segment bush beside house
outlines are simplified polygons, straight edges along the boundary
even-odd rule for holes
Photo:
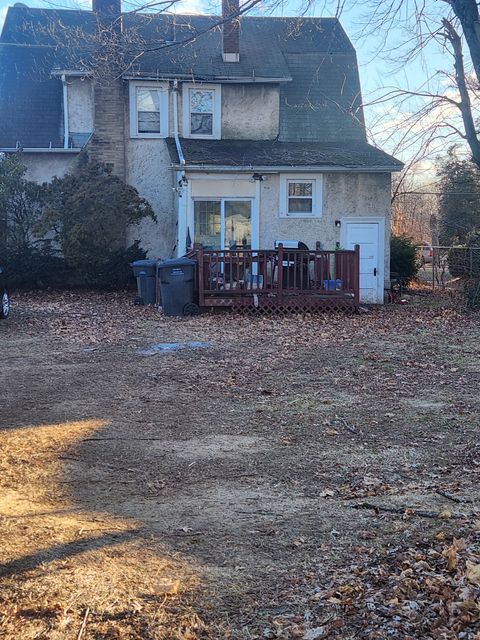
[[[48,184],[39,185],[25,179],[26,170],[18,153],[6,157],[0,164],[0,219],[2,243],[0,247],[0,260],[5,263],[10,284],[15,287],[84,287],[104,289],[124,289],[133,282],[129,262],[146,257],[138,241],[125,249],[126,228],[148,218],[156,219],[148,202],[139,196],[136,190],[111,174],[109,168],[99,163],[89,162],[86,156],[81,157],[75,171]]]
[[[417,276],[418,268],[418,251],[413,239],[405,236],[396,236],[391,236],[390,255],[390,270],[392,274],[396,274],[402,281],[405,286],[409,284]]]

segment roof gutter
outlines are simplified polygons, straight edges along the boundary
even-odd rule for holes
[[[75,77],[81,77],[79,78],[89,77],[93,76],[93,72],[85,70],[85,71],[70,69],[54,69],[49,73],[53,77],[60,77],[64,76]]]
[[[58,147],[34,148],[22,147],[18,146],[16,147],[0,147],[0,152],[11,153],[19,152],[28,153],[65,153],[69,154],[80,153],[82,150],[82,148],[64,148]]]
[[[275,84],[292,81],[292,77],[267,77],[245,76],[203,76],[188,74],[170,74],[164,73],[160,74],[155,72],[148,73],[144,73],[123,75],[123,80],[154,80],[156,81],[163,80],[179,79],[191,82],[208,82],[239,83],[245,84],[254,83],[273,83]]]
[[[176,78],[173,83],[173,89],[172,93],[173,101],[173,119],[174,135],[175,143],[180,165],[180,168],[184,168],[185,164],[185,160],[179,137],[178,118],[178,81]]]
[[[271,165],[267,166],[251,165],[234,166],[230,165],[195,165],[183,164],[182,168],[189,171],[196,172],[231,172],[235,173],[248,172],[259,172],[267,174],[284,173],[331,173],[335,172],[342,173],[389,173],[401,171],[404,165],[368,166],[341,166],[337,165],[327,166],[303,166],[299,165],[291,166]],[[178,171],[179,166],[174,163],[170,167]]]

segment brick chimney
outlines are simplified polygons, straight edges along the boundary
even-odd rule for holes
[[[240,10],[239,4],[239,0],[222,0],[222,16],[223,20],[233,15],[234,17],[228,20],[223,23],[223,50],[222,54],[224,62],[238,62],[240,54],[240,20],[238,14]]]
[[[121,7],[121,0],[92,0],[92,9],[97,18],[97,34],[95,38],[95,43],[99,48],[99,54],[95,57],[99,64],[93,65],[92,74],[94,105],[94,129],[92,138],[87,146],[91,158],[109,165],[113,174],[124,180],[126,173],[125,150],[125,93],[122,77],[123,68],[121,52],[122,32]]]

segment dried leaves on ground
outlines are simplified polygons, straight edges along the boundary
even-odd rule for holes
[[[130,295],[81,292],[39,292],[14,295],[11,319],[0,323],[3,363],[0,466],[1,548],[0,635],[8,639],[125,638],[132,640],[294,638],[479,640],[480,570],[478,522],[480,339],[478,318],[425,297],[355,316],[335,314],[273,318],[244,318],[225,313],[185,319],[165,318],[153,309],[132,306]],[[156,343],[204,343],[205,347],[163,352],[149,348]]]

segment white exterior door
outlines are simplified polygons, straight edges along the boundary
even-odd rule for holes
[[[384,284],[384,220],[374,220],[357,218],[342,220],[342,245],[347,249],[354,249],[356,244],[360,245],[360,301],[366,303],[383,304]]]

